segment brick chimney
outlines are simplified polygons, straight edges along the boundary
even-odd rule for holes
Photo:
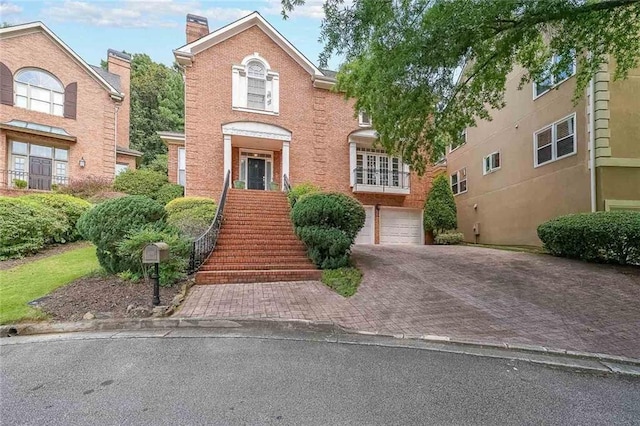
[[[207,18],[191,14],[187,14],[186,33],[186,38],[187,44],[192,42],[210,33],[209,32],[208,22]]]
[[[120,84],[119,88],[120,92],[124,93],[124,98],[119,108],[117,116],[117,145],[123,147],[129,148],[130,107],[130,89],[131,67],[131,55],[111,49],[108,49],[108,71],[120,77]]]

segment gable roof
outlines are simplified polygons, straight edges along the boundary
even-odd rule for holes
[[[254,26],[257,26],[312,76],[324,77],[326,75],[307,58],[256,11],[244,17],[204,36],[173,51],[176,58],[179,63],[181,58],[188,61],[196,54],[228,39]]]
[[[120,91],[118,77],[118,87],[114,86],[115,81],[109,82],[105,76],[87,63],[78,55],[42,22],[38,21],[12,26],[0,29],[0,39],[18,36],[33,33],[38,31],[42,32],[48,36],[57,44],[96,80],[114,96],[121,98],[125,96]]]
[[[99,66],[91,65],[90,66],[93,70],[101,76],[111,85],[120,92],[121,88],[120,76],[116,74],[110,72],[106,70]]]

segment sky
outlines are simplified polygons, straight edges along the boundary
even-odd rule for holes
[[[98,65],[101,59],[106,59],[107,49],[125,50],[130,53],[146,53],[155,61],[170,65],[174,60],[172,50],[185,44],[185,25],[187,12],[208,18],[210,32],[216,29],[257,10],[282,34],[312,62],[318,65],[318,56],[322,48],[319,38],[321,20],[323,16],[322,5],[323,0],[306,0],[306,4],[289,14],[289,19],[284,21],[280,14],[280,0],[60,0],[0,0],[0,21],[15,24],[36,21],[42,21],[68,45],[88,63]],[[340,64],[337,58],[329,63],[329,67],[335,69]]]

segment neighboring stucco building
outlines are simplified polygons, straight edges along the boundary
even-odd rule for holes
[[[30,189],[49,190],[54,185],[63,185],[90,175],[111,178],[118,172],[128,168],[135,168],[137,158],[142,154],[129,148],[129,128],[130,56],[114,50],[108,50],[108,71],[96,66],[90,66],[40,21],[0,29],[0,192],[10,194],[18,183],[26,182]]]
[[[465,142],[447,154],[447,168],[457,204],[459,230],[464,233],[466,241],[490,244],[540,245],[536,230],[538,225],[554,217],[570,213],[622,209],[640,209],[640,69],[632,70],[628,80],[615,82],[606,68],[594,78],[593,85],[575,106],[572,100],[575,87],[575,69],[570,69],[556,82],[550,79],[542,83],[530,83],[517,90],[524,70],[515,71],[508,77],[504,109],[492,113],[493,121],[479,121],[477,127],[466,129]],[[595,174],[591,171],[592,154],[595,161]]]
[[[335,86],[335,73],[317,68],[259,14],[255,12],[210,34],[206,18],[187,15],[187,44],[174,51],[176,60],[185,69],[185,134],[162,132],[161,136],[169,148],[169,179],[185,186],[186,195],[219,198],[227,170],[231,171],[232,181],[241,181],[247,189],[266,190],[283,187],[285,174],[293,185],[310,182],[327,190],[338,191],[354,196],[365,205],[367,216],[366,224],[357,239],[357,243],[390,243],[423,244],[422,209],[433,171],[422,177],[416,176],[400,158],[390,156],[374,146],[376,135],[365,113],[355,117],[352,101],[345,100],[344,95],[330,90]]]

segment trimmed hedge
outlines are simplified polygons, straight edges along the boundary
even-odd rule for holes
[[[293,207],[299,199],[303,196],[307,194],[320,192],[320,188],[308,182],[306,182],[296,185],[289,191],[287,195],[290,206]]]
[[[457,232],[443,232],[437,234],[434,238],[434,244],[439,245],[454,245],[459,244],[464,241],[464,234]]]
[[[61,194],[31,194],[19,198],[32,202],[49,207],[64,215],[67,223],[67,230],[60,236],[62,240],[56,242],[71,242],[80,239],[80,234],[76,228],[76,224],[81,215],[92,207],[90,203],[80,198],[69,195]]]
[[[130,259],[118,255],[117,245],[129,235],[141,229],[146,225],[159,221],[164,217],[165,213],[163,206],[156,201],[144,196],[128,196],[105,201],[82,215],[78,221],[77,227],[81,235],[86,239],[91,241],[97,247],[96,254],[101,265],[108,273],[117,273],[135,268]]]
[[[433,180],[431,188],[427,196],[424,208],[423,224],[425,232],[432,232],[436,235],[444,231],[453,230],[457,228],[456,206],[453,194],[449,184],[448,178],[444,175],[439,175]]]
[[[184,196],[184,187],[177,184],[167,183],[160,188],[157,192],[153,198],[162,204],[165,205],[173,200]]]
[[[308,255],[315,264],[323,269],[334,269],[349,265],[350,248],[354,241],[357,234],[364,224],[365,218],[365,211],[360,202],[346,195],[339,193],[311,193],[295,201],[291,214],[296,234],[305,244],[308,250]]]
[[[143,277],[145,268],[141,261],[142,251],[148,243],[163,241],[169,245],[169,259],[161,263],[159,268],[160,278],[160,285],[170,285],[186,276],[185,272],[188,266],[188,262],[191,246],[190,241],[180,236],[178,230],[160,222],[155,224],[147,225],[142,228],[131,233],[117,245],[117,250],[118,254],[130,267],[129,271],[137,278]]]
[[[201,197],[186,197],[173,200],[164,207],[168,214],[167,222],[171,225],[179,229],[184,236],[194,239],[198,237],[209,228],[215,216],[217,207],[215,203],[212,199]]]
[[[582,213],[563,216],[553,219],[542,224],[537,229],[538,235],[544,244],[545,249],[554,255],[584,260],[591,262],[626,264],[640,264],[640,212],[624,211]]]
[[[65,216],[48,206],[21,198],[5,197],[0,197],[0,259],[6,259],[22,257],[29,254],[35,253],[43,248],[49,243],[62,241],[65,234],[69,232],[69,226]]]
[[[143,195],[155,199],[156,195],[162,186],[168,183],[167,175],[150,169],[139,169],[137,170],[128,170],[121,173],[116,177],[113,186],[116,191],[123,192],[132,195]]]

